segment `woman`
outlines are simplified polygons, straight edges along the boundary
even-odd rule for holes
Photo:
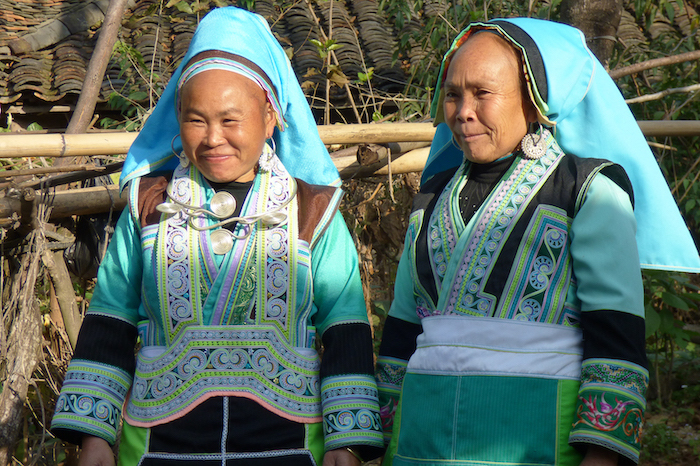
[[[395,296],[385,327],[377,367],[381,409],[386,439],[392,438],[384,464],[407,465],[470,464],[607,465],[638,462],[648,374],[646,365],[643,290],[640,267],[700,270],[698,256],[648,146],[613,82],[588,50],[583,35],[572,27],[546,21],[522,18],[471,24],[455,41],[443,60],[432,113],[438,126],[411,215],[404,250],[397,273]],[[660,223],[674,239],[658,236]]]
[[[372,363],[371,339],[353,243],[337,207],[342,192],[337,188],[338,175],[318,135],[313,118],[285,54],[262,17],[231,7],[214,10],[201,21],[182,63],[128,155],[121,181],[130,191],[130,208],[122,215],[98,276],[98,282],[57,405],[51,429],[64,439],[82,444],[80,464],[114,464],[110,445],[115,443],[124,404],[119,464],[357,465],[381,452],[381,432]],[[317,352],[317,334],[324,347],[322,360]]]

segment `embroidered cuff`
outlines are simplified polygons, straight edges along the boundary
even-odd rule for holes
[[[576,414],[569,438],[570,443],[594,444],[605,447],[638,463],[640,446],[640,438],[646,402],[645,397],[648,381],[648,371],[642,367],[625,361],[602,359],[588,359],[582,365],[581,385],[579,390]]]
[[[321,387],[321,396],[323,411],[323,418],[325,451],[351,446],[365,445],[382,448],[383,443],[375,380],[370,375],[358,375],[329,376],[323,380]]]
[[[376,367],[377,386],[379,393],[379,401],[380,411],[385,443],[388,444],[392,436],[394,418],[399,401],[402,384],[407,368],[407,361],[400,359],[382,356],[378,356]]]
[[[73,360],[69,366],[57,404],[51,426],[52,430],[64,430],[101,437],[111,444],[115,444],[117,431],[121,416],[122,406],[132,381],[132,376],[120,369],[113,366],[82,360]]]

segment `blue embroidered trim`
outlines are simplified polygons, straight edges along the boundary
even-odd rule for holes
[[[63,428],[78,431],[103,438],[111,444],[114,444],[121,417],[121,408],[132,381],[131,376],[124,371],[116,367],[84,360],[73,360],[69,366],[60,396],[57,401],[54,416],[52,422],[52,428]]]
[[[138,354],[135,380],[126,410],[129,418],[139,423],[156,425],[179,413],[193,401],[209,393],[225,394],[250,393],[274,410],[285,413],[302,421],[319,417],[321,410],[319,395],[320,391],[318,373],[320,362],[315,350],[307,350],[309,355],[299,353],[288,347],[275,328],[255,326],[222,327],[203,326],[187,328],[168,350],[156,359],[147,359]]]
[[[381,422],[377,400],[377,391],[374,378],[367,375],[346,375],[325,378],[321,386],[321,395],[323,410],[324,442],[326,451],[353,445],[371,445],[380,447],[384,445],[381,427]]]

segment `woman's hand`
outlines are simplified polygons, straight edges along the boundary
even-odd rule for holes
[[[583,460],[580,464],[580,466],[616,466],[618,463],[618,454],[612,451],[598,446],[592,445],[588,447],[587,452]]]
[[[332,450],[325,453],[323,460],[323,466],[360,466],[361,464],[359,460],[350,452],[344,448],[339,448],[341,449]]]
[[[101,438],[89,435],[85,435],[82,441],[82,445],[79,457],[78,466],[115,466],[115,461],[114,454],[111,447],[107,441]]]

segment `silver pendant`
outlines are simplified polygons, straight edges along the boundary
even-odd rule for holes
[[[222,228],[213,231],[210,235],[210,239],[212,250],[216,255],[222,255],[228,253],[232,249],[234,240],[233,234],[229,230]]]
[[[230,217],[234,214],[236,206],[236,200],[231,194],[225,191],[218,191],[212,198],[210,202],[210,210],[217,218],[226,218]]]

